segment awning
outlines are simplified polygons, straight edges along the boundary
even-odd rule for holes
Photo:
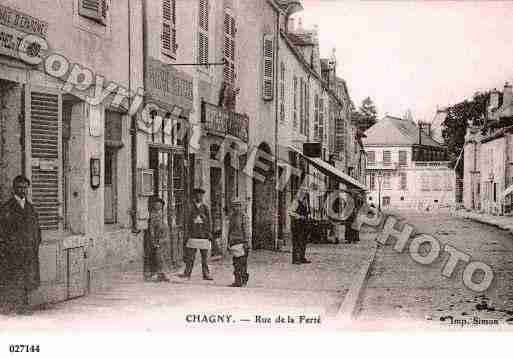
[[[292,150],[299,154],[304,158],[312,165],[320,171],[326,175],[338,178],[341,181],[360,190],[364,191],[368,191],[367,187],[363,184],[343,172],[335,167],[324,161],[319,158],[314,158],[306,156],[298,149],[292,146],[287,146]]]

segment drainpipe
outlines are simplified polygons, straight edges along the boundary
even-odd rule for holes
[[[279,180],[278,157],[278,153],[279,149],[278,144],[279,119],[278,121],[279,111],[279,102],[278,104],[279,96],[278,76],[279,70],[279,41],[280,35],[279,28],[280,12],[276,8],[276,34],[275,57],[275,71],[274,75],[275,81],[275,123],[274,140],[275,144],[274,157],[274,192],[273,190],[274,198],[275,217],[274,220],[274,249],[277,250],[279,249],[278,240],[279,242],[278,233],[279,207],[278,190],[277,186]]]
[[[132,233],[139,233],[137,222],[137,133],[136,114],[130,115],[130,111],[132,104],[132,87],[131,78],[132,74],[131,67],[132,46],[131,45],[131,31],[132,27],[131,20],[131,1],[128,0],[127,11],[128,9],[128,93],[130,94],[128,98],[128,105],[131,124],[130,132],[131,138],[131,177],[132,181],[131,186],[131,194],[132,200],[131,207],[131,211]]]

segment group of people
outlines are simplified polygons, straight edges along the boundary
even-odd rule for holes
[[[198,188],[193,191],[193,201],[189,208],[189,217],[187,222],[188,238],[184,246],[184,253],[185,271],[178,276],[183,279],[190,279],[194,265],[195,258],[198,250],[200,251],[203,280],[213,281],[208,264],[208,254],[212,247],[213,238],[212,233],[210,212],[203,200],[205,190]],[[165,262],[164,248],[162,244],[168,237],[167,229],[162,220],[162,212],[164,201],[158,197],[152,197],[150,201],[150,216],[148,228],[145,234],[145,279],[156,281],[170,281],[164,272]],[[245,218],[241,210],[241,203],[238,199],[231,203],[229,215],[228,247],[233,257],[234,275],[234,281],[230,286],[235,287],[242,287],[247,285],[249,278],[247,270],[247,263],[249,251],[249,244],[247,239]]]
[[[31,181],[23,176],[17,176],[13,181],[13,195],[0,209],[0,313],[16,311],[18,313],[30,313],[29,298],[31,292],[40,286],[39,257],[39,248],[41,241],[41,232],[36,211],[27,198],[27,192]],[[208,253],[212,246],[212,236],[210,212],[203,200],[205,190],[195,188],[187,222],[189,238],[184,245],[184,254],[185,270],[179,277],[190,280],[194,264],[196,253],[200,250],[203,279],[209,281],[213,280],[208,264]],[[168,227],[163,220],[164,200],[156,196],[151,198],[149,208],[149,224],[144,237],[144,276],[146,280],[167,282],[171,281],[165,273],[166,256],[164,242],[169,239]],[[233,257],[234,279],[231,287],[242,287],[247,285],[249,279],[248,266],[249,247],[245,217],[242,210],[240,201],[236,200],[230,206],[229,215],[228,248]],[[307,195],[299,197],[295,210],[290,212],[292,219],[292,263],[297,265],[311,263],[306,257],[306,247],[308,239],[308,221],[310,214]],[[358,241],[358,234],[350,225],[346,227],[346,241]],[[354,210],[352,216],[357,215]],[[353,222],[349,217],[349,223]]]

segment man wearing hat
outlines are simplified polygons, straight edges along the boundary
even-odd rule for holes
[[[184,261],[186,265],[185,272],[178,277],[189,279],[191,276],[197,249],[200,250],[202,266],[203,278],[205,280],[214,280],[210,275],[207,261],[208,257],[208,252],[211,247],[212,234],[210,212],[208,208],[203,202],[203,196],[205,192],[203,189],[198,188],[193,190],[193,203],[190,207],[188,223],[188,228],[189,238],[186,244]]]

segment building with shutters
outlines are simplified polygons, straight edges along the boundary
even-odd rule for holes
[[[365,132],[366,137],[362,139],[366,153],[367,183],[369,187],[368,202],[383,207],[422,209],[449,205],[455,202],[455,172],[449,165],[445,148],[431,138],[429,124],[417,124],[410,120],[390,116],[386,116]]]
[[[513,119],[513,90],[511,84],[506,82],[502,91],[492,90],[488,99],[486,113],[481,124],[470,124],[467,130],[463,152],[463,203],[465,208],[480,211],[491,214],[500,214],[511,213],[513,206],[512,186],[513,182],[513,147],[512,143]]]
[[[42,230],[42,244],[40,249],[41,271],[41,287],[31,298],[32,303],[54,302],[79,296],[103,284],[102,278],[114,269],[118,270],[142,255],[142,233],[134,234],[131,216],[132,202],[132,176],[131,159],[132,143],[127,101],[113,101],[118,90],[129,91],[143,86],[142,67],[142,42],[141,1],[75,0],[62,2],[46,1],[5,0],[0,3],[0,30],[5,41],[0,44],[0,198],[3,203],[10,195],[12,178],[22,173],[32,181],[29,197],[37,209]],[[105,100],[93,105],[89,100],[95,97],[95,89],[104,90],[108,83],[116,84]]]

